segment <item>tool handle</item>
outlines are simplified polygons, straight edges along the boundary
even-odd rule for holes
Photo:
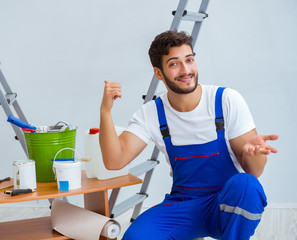
[[[11,179],[12,178],[8,177],[4,179],[2,179],[1,178],[0,183],[7,181]]]
[[[91,161],[91,157],[82,157],[81,160],[83,162],[90,162]]]
[[[3,192],[6,194],[10,194],[11,196],[15,196],[20,194],[31,193],[35,191],[32,189],[26,188],[28,189],[19,189],[7,190]]]
[[[19,127],[28,129],[32,129],[36,130],[36,127],[33,126],[17,118],[12,115],[10,115],[7,120],[9,122]]]

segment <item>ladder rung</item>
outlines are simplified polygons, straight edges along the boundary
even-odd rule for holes
[[[112,212],[111,215],[112,218],[116,217],[120,215],[136,205],[144,201],[148,196],[147,194],[143,194],[137,193],[137,194],[131,197],[119,204],[115,206],[114,207]]]
[[[187,21],[202,22],[204,19],[205,18],[207,17],[207,14],[203,13],[187,12],[187,14],[181,18],[183,19],[181,20]]]
[[[154,168],[159,162],[160,161],[154,160],[150,160],[150,159],[130,169],[129,172],[130,173],[135,176],[137,177],[140,176],[145,173]]]
[[[185,9],[182,16],[182,20],[187,21],[201,22],[205,19],[204,18],[208,17],[208,14],[204,13],[189,12],[186,10]],[[175,15],[176,11],[173,11],[172,14]]]
[[[9,93],[11,94],[6,94],[5,97],[7,101],[8,104],[11,105],[12,105],[15,100],[16,100],[17,94],[15,93]]]

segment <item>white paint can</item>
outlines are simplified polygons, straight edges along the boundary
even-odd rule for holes
[[[18,160],[13,162],[13,170],[14,188],[17,189],[26,189],[24,188],[36,189],[36,178],[35,161],[28,159],[26,160]]]
[[[55,175],[56,176],[58,189],[61,191],[67,191],[76,189],[81,188],[81,162],[79,161],[66,161],[64,160],[60,161],[56,160],[57,155],[62,151],[67,150],[71,150],[75,152],[79,155],[81,160],[81,157],[79,153],[79,152],[72,148],[64,148],[60,150],[59,150],[55,156],[54,159],[53,167],[53,171]]]
[[[65,191],[77,189],[81,188],[81,162],[77,161],[78,162],[59,162],[55,161],[53,165],[54,168],[56,173],[58,189],[61,191]]]

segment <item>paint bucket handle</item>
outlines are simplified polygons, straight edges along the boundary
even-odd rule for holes
[[[56,123],[53,127],[53,128],[57,127],[60,123],[62,123],[67,126],[70,124],[67,124],[67,123],[63,121],[60,121]]]
[[[52,168],[55,176],[55,180],[57,178],[56,175],[56,173],[54,167],[54,163],[56,159],[56,158],[61,151],[66,150],[71,150],[78,154],[80,158],[78,159],[81,159],[82,158],[80,153],[76,150],[72,148],[63,148],[59,150],[56,154],[53,160],[53,167]],[[75,157],[74,158],[75,160]]]

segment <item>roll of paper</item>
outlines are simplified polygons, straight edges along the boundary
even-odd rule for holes
[[[107,222],[104,226],[102,230],[101,235],[109,238],[112,239],[116,238],[119,235],[120,231],[120,227],[118,223],[112,220],[111,220]]]
[[[119,234],[121,229],[120,224],[116,221],[107,217],[85,209],[79,207],[63,201],[56,198],[52,203],[51,210],[51,214],[52,228],[58,232],[68,237],[79,240],[98,240],[101,234],[102,235],[111,239],[116,238]]]

